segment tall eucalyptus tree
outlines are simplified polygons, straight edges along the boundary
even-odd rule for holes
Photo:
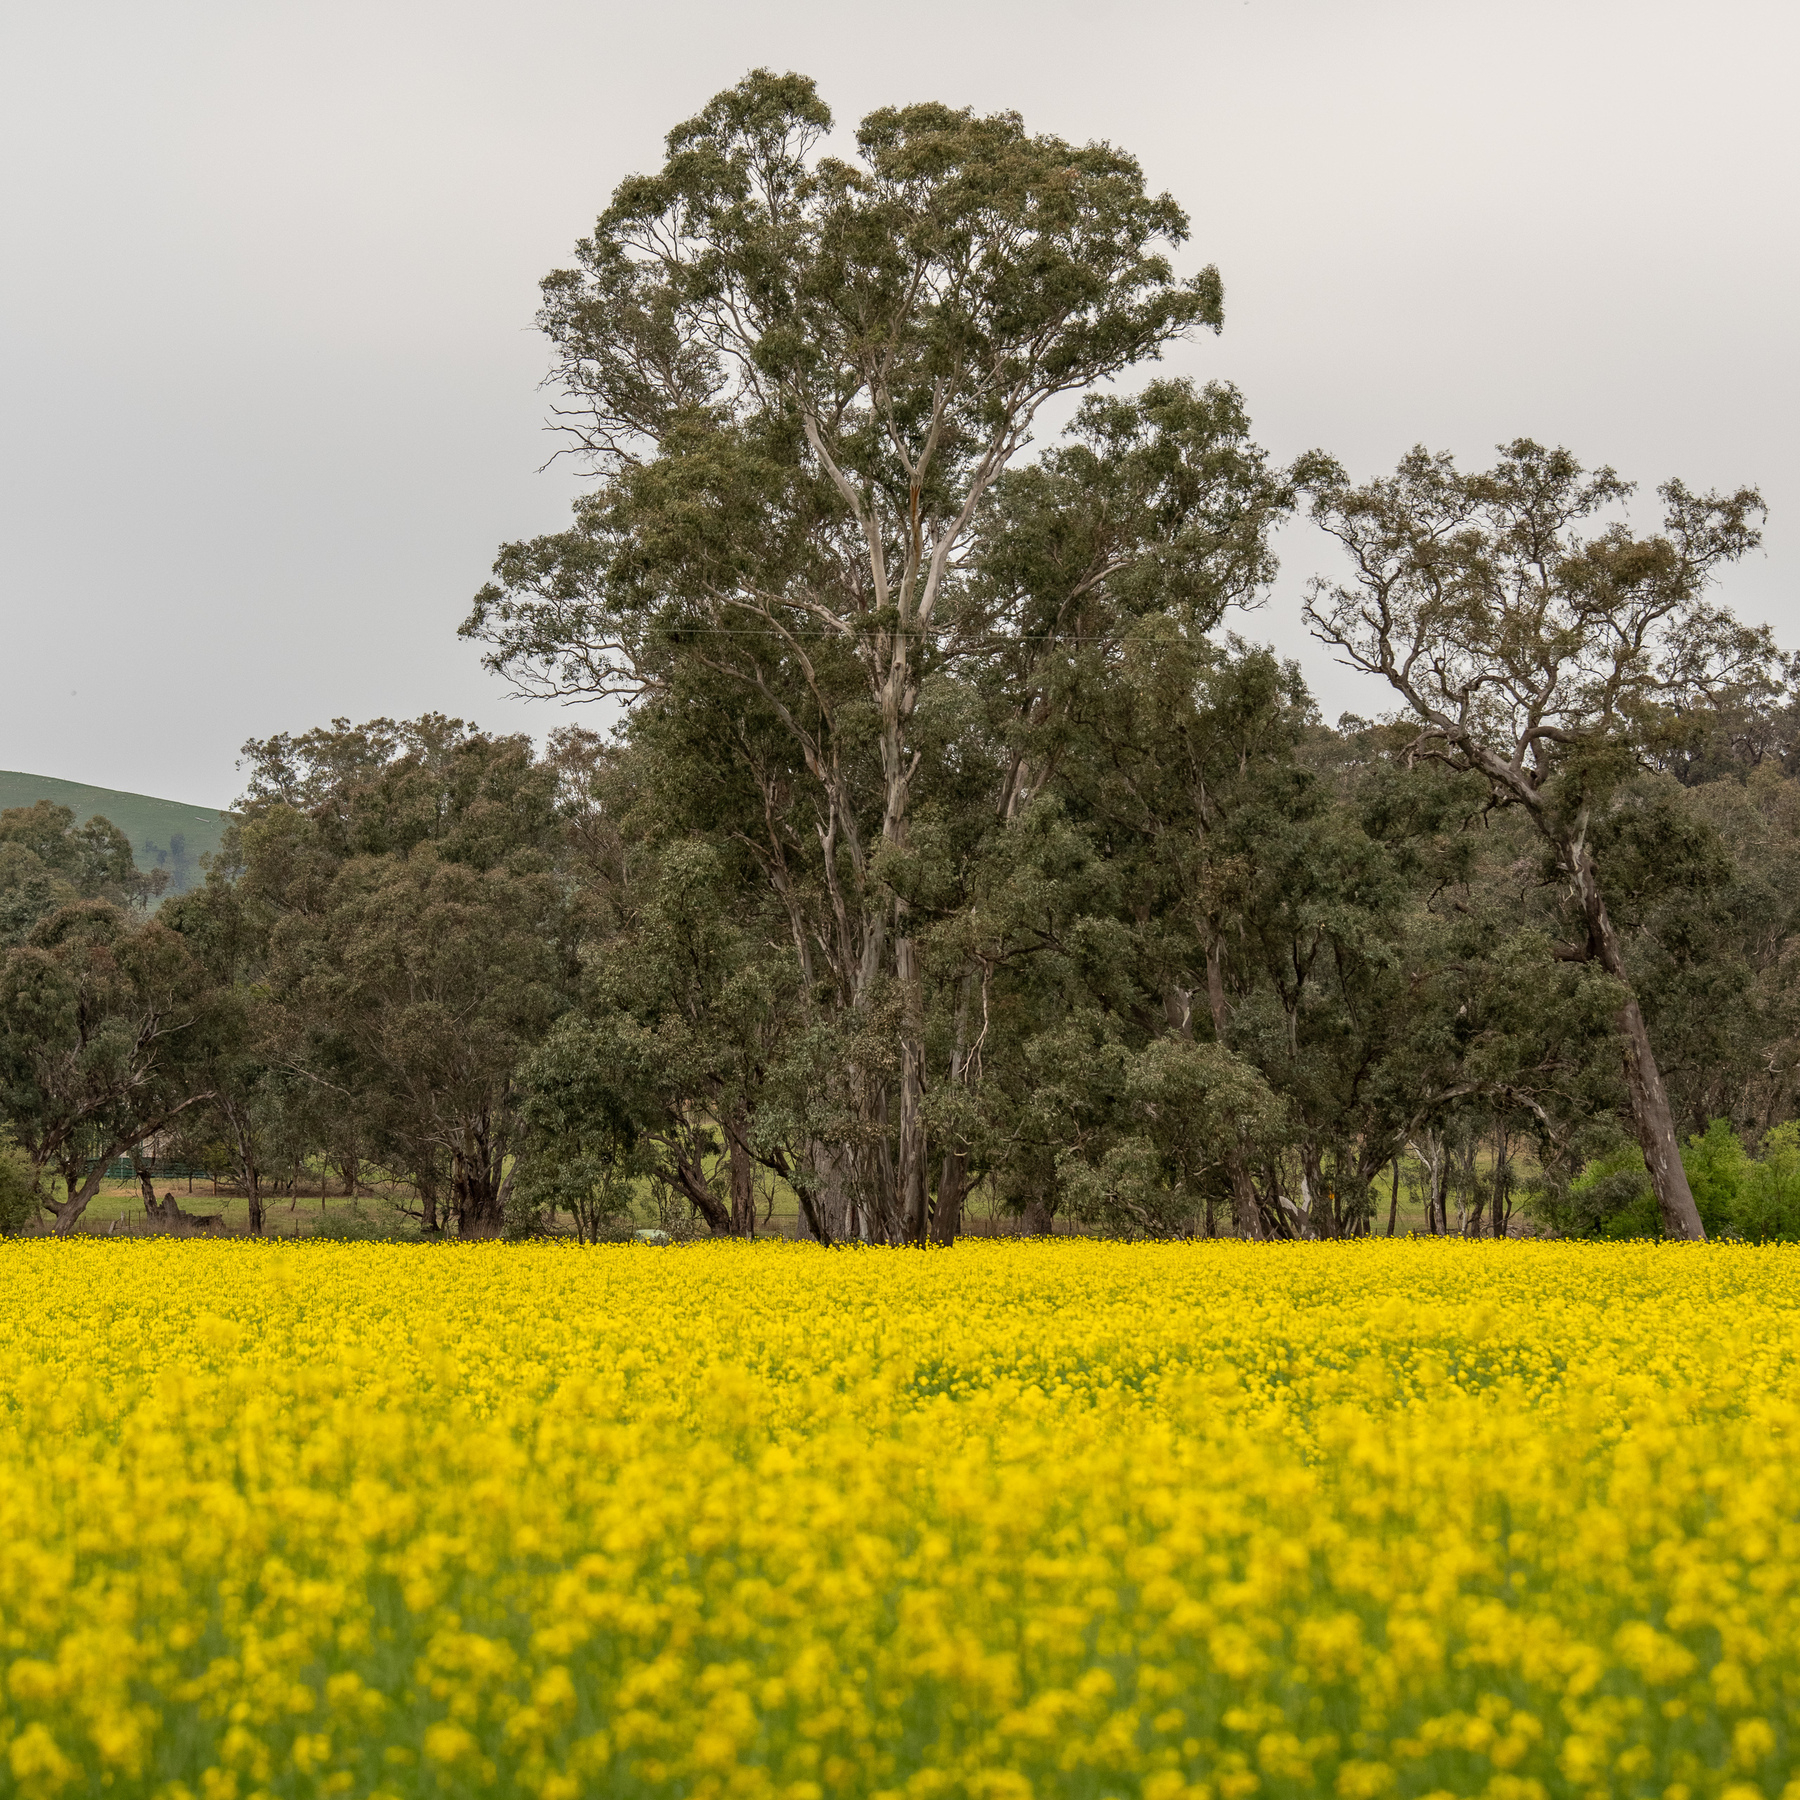
[[[1338,475],[1315,476],[1314,516],[1349,554],[1348,579],[1315,581],[1307,610],[1313,632],[1397,692],[1416,730],[1411,752],[1481,776],[1498,804],[1522,808],[1553,857],[1573,901],[1581,940],[1558,949],[1565,960],[1595,962],[1619,985],[1618,1024],[1632,1115],[1668,1236],[1701,1239],[1705,1233],[1683,1169],[1668,1096],[1609,903],[1600,849],[1607,812],[1623,781],[1686,711],[1712,710],[1721,694],[1739,694],[1778,657],[1768,631],[1742,626],[1707,597],[1715,572],[1758,544],[1762,501],[1754,490],[1696,496],[1676,480],[1663,485],[1664,529],[1641,537],[1621,522],[1596,531],[1585,524],[1632,491],[1610,468],[1587,473],[1570,453],[1519,439],[1485,473],[1465,474],[1447,457],[1415,449],[1392,476],[1355,489]]]
[[[519,688],[536,694],[662,696],[701,671],[786,738],[796,770],[761,766],[768,876],[782,894],[815,1000],[838,1017],[868,1011],[893,984],[899,1030],[898,1125],[849,1146],[816,1145],[810,1175],[850,1229],[882,1237],[923,1236],[927,1212],[923,972],[909,899],[879,876],[882,857],[906,854],[915,816],[919,704],[934,676],[988,640],[992,626],[964,577],[987,503],[1050,401],[1119,375],[1196,326],[1222,323],[1217,271],[1178,280],[1162,248],[1184,241],[1189,222],[1170,196],[1147,193],[1137,162],[1117,149],[1028,134],[1016,114],[982,117],[930,103],[874,112],[858,127],[854,162],[822,153],[832,116],[807,78],[756,71],[669,135],[663,169],[622,183],[571,267],[546,278],[541,323],[555,347],[561,419],[599,476],[567,533],[506,547],[463,629]],[[784,871],[785,845],[815,839],[821,918]],[[883,1113],[888,1083],[865,1082],[864,1110]]]

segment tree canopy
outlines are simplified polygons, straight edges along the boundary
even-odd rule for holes
[[[401,1186],[423,1232],[607,1231],[644,1212],[720,1234],[756,1235],[778,1194],[820,1242],[953,1242],[974,1209],[1133,1235],[1337,1236],[1395,1227],[1404,1165],[1433,1230],[1648,1229],[1683,1238],[1783,1221],[1793,1148],[1800,664],[1720,603],[1719,578],[1759,541],[1761,498],[1664,484],[1659,528],[1632,527],[1622,477],[1521,437],[1477,473],[1421,449],[1361,485],[1320,451],[1282,467],[1259,446],[1239,390],[1153,366],[1171,343],[1224,325],[1219,272],[1185,265],[1189,220],[1122,149],[1031,134],[1021,119],[924,104],[873,111],[842,145],[811,81],[758,70],[670,132],[659,169],[627,179],[541,295],[558,427],[587,478],[566,529],[503,546],[461,629],[519,694],[610,705],[614,729],[503,737],[436,714],[277,733],[245,745],[240,812],[203,885],[161,904],[113,828],[46,804],[0,817],[0,1109],[62,1229],[74,1228],[107,1157],[170,1143],[240,1187],[260,1230],[266,1193],[310,1164]],[[1392,712],[1323,721],[1297,669],[1247,637],[1276,580],[1275,534],[1308,512],[1309,623]]]

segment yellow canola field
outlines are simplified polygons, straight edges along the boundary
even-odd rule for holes
[[[22,1795],[747,1796],[1188,1797],[1613,1796],[1800,1796],[1800,1488],[1795,1249],[1399,1242],[1287,1246],[973,1242],[929,1254],[724,1244],[690,1249],[27,1242],[0,1244],[0,1791]]]

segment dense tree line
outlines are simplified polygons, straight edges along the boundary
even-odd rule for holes
[[[1713,597],[1717,573],[1757,544],[1760,499],[1663,487],[1661,526],[1632,530],[1619,477],[1523,439],[1475,474],[1422,451],[1363,487],[1321,453],[1279,468],[1254,443],[1244,398],[1226,384],[1117,380],[1223,310],[1217,274],[1174,275],[1187,219],[1121,152],[1027,135],[1018,120],[913,106],[865,119],[853,164],[820,153],[831,119],[807,81],[757,73],[671,134],[664,169],[623,183],[572,267],[543,284],[565,423],[595,476],[566,531],[505,547],[463,630],[523,692],[624,701],[617,732],[561,731],[543,751],[440,718],[331,727],[249,744],[241,818],[204,885],[140,920],[95,828],[10,813],[0,828],[0,1079],[18,1145],[64,1181],[58,1225],[72,1227],[96,1181],[89,1164],[163,1133],[224,1146],[259,1229],[263,1186],[308,1161],[402,1177],[426,1229],[530,1230],[553,1210],[593,1234],[649,1189],[719,1233],[752,1234],[772,1183],[788,1188],[821,1241],[951,1241],[978,1190],[1040,1229],[1057,1215],[1132,1234],[1347,1235],[1392,1226],[1401,1158],[1423,1172],[1433,1228],[1500,1231],[1518,1202],[1565,1230],[1783,1228],[1798,1042],[1790,980],[1799,890],[1794,666]],[[1395,708],[1382,722],[1320,720],[1296,669],[1229,631],[1270,589],[1274,528],[1301,512],[1322,527],[1310,622]],[[1032,456],[1046,406],[1068,396],[1071,424]]]

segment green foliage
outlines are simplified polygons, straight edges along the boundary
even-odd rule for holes
[[[1574,1235],[1631,1239],[1661,1235],[1649,1174],[1639,1145],[1630,1141],[1588,1163],[1568,1190],[1566,1228]]]
[[[1753,1164],[1729,1119],[1714,1119],[1703,1134],[1691,1135],[1682,1146],[1682,1159],[1694,1197],[1710,1237],[1739,1228],[1739,1203]]]
[[[421,1241],[421,1233],[396,1218],[382,1218],[356,1205],[324,1213],[305,1235],[314,1240],[337,1243],[415,1243]]]
[[[205,1056],[232,1004],[178,933],[155,921],[140,923],[100,900],[62,907],[35,926],[28,942],[0,957],[0,1105],[36,1168],[55,1168],[67,1196],[58,1211],[59,1229],[69,1229],[93,1197],[105,1164],[171,1123],[203,1094]]]
[[[123,834],[138,875],[147,878],[159,870],[167,877],[167,891],[178,895],[198,885],[202,878],[201,860],[219,853],[231,816],[214,809],[22,772],[0,771],[0,809],[28,809],[42,802],[68,810],[79,827],[100,816]]]
[[[521,1069],[522,1154],[508,1205],[507,1227],[511,1235],[530,1235],[541,1229],[548,1213],[567,1211],[582,1242],[600,1242],[631,1216],[636,1182],[645,1167],[630,1095],[619,1083],[620,1062],[593,1040],[593,1025],[577,1017],[561,1020]]]
[[[506,1233],[512,1237],[538,1236],[560,1211],[567,1214],[581,1243],[605,1242],[632,1219],[637,1184],[629,1167],[614,1157],[589,1152],[542,1150],[531,1153],[506,1202]]]
[[[130,847],[123,835],[105,819],[96,817],[77,827],[71,809],[42,800],[29,807],[0,812],[0,946],[23,943],[35,925],[61,907],[85,900],[101,900],[120,907],[144,896],[133,867]]]
[[[1737,1185],[1729,1209],[1729,1222],[1736,1234],[1753,1241],[1800,1239],[1800,1123],[1790,1119],[1764,1134],[1757,1159],[1743,1158],[1737,1169]]]
[[[37,1212],[39,1203],[38,1189],[29,1159],[17,1144],[10,1130],[0,1127],[0,1236],[16,1234]]]
[[[1709,1236],[1734,1236],[1754,1241],[1800,1241],[1800,1122],[1789,1120],[1765,1132],[1757,1155],[1751,1156],[1729,1119],[1719,1118],[1684,1142],[1680,1154]],[[1642,1153],[1635,1143],[1625,1142],[1589,1160],[1564,1192],[1536,1206],[1540,1218],[1571,1235],[1634,1238],[1660,1235],[1660,1225]]]
[[[1159,1238],[1194,1232],[1210,1199],[1227,1195],[1227,1156],[1232,1153],[1260,1163],[1278,1143],[1285,1123],[1283,1106],[1254,1069],[1221,1045],[1157,1037],[1136,1055],[1119,1057],[1107,1077],[1082,1083],[1080,1097],[1065,1088],[1063,1105],[1091,1106],[1096,1098],[1112,1099],[1110,1128],[1098,1137],[1089,1132],[1055,1159],[1066,1209],[1077,1220],[1121,1235]]]
[[[1524,439],[1477,475],[1421,451],[1362,489],[1320,454],[1273,466],[1229,384],[1123,379],[1185,333],[1223,322],[1217,272],[1175,273],[1188,220],[1123,151],[1028,134],[1019,119],[927,104],[870,113],[846,159],[824,154],[832,116],[804,77],[756,71],[672,132],[661,168],[628,181],[542,294],[564,421],[595,473],[565,531],[504,547],[463,628],[522,692],[626,701],[617,736],[496,737],[435,714],[277,734],[245,745],[246,794],[204,882],[144,924],[126,836],[46,797],[0,821],[0,1114],[73,1188],[94,1145],[128,1148],[159,1128],[249,1192],[321,1157],[353,1187],[365,1162],[411,1182],[423,1230],[528,1235],[565,1213],[588,1242],[614,1234],[647,1197],[666,1225],[750,1236],[776,1183],[825,1242],[952,1240],[972,1203],[1119,1234],[1353,1235],[1371,1229],[1376,1182],[1404,1156],[1423,1170],[1434,1229],[1500,1230],[1521,1180],[1546,1223],[1580,1235],[1800,1230],[1800,816],[1793,664],[1705,596],[1713,572],[1755,545],[1760,500],[1666,488],[1660,534],[1595,524],[1627,484]],[[1313,628],[1399,693],[1405,720],[1322,723],[1296,667],[1219,629],[1274,582],[1273,537],[1303,494],[1350,553],[1350,585],[1313,584]],[[1653,1196],[1625,1117],[1660,1142],[1700,1128]],[[1073,397],[1070,427],[1025,460],[1056,396]]]
[[[1800,1240],[1800,1122],[1787,1120],[1764,1133],[1756,1156],[1751,1156],[1728,1120],[1713,1120],[1706,1133],[1689,1139],[1682,1152],[1698,1197],[1703,1190],[1719,1230],[1754,1241]]]
[[[230,1056],[217,1065],[213,1106],[241,1169],[321,1144],[342,1167],[374,1159],[414,1179],[426,1229],[439,1228],[439,1195],[460,1231],[491,1234],[505,1229],[505,1177],[518,1137],[516,1069],[572,998],[581,896],[554,867],[562,839],[557,768],[536,758],[525,738],[496,738],[435,714],[412,722],[335,720],[329,728],[248,743],[249,791],[231,849],[235,879],[220,879],[175,915],[181,929],[217,966],[232,965],[247,1003]]]

